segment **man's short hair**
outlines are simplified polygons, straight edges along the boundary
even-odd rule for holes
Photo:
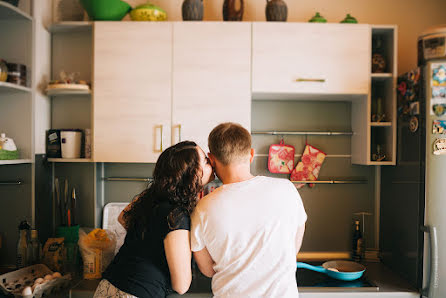
[[[208,142],[210,153],[224,165],[227,165],[241,160],[250,154],[251,146],[251,136],[248,130],[247,130],[239,124],[230,122],[226,122],[218,125],[212,130],[208,138]]]

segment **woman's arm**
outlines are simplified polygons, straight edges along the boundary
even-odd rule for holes
[[[190,286],[192,278],[191,267],[191,257],[190,236],[190,232],[187,230],[176,230],[169,232],[164,240],[164,247],[168,265],[170,273],[172,288],[180,294],[186,293]]]
[[[125,213],[129,211],[133,206],[135,202],[139,200],[139,197],[138,197],[135,199],[124,208],[121,212],[118,217],[118,221],[127,231],[128,227],[127,224],[124,218]]]

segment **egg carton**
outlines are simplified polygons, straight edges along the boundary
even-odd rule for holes
[[[20,269],[15,271],[0,275],[0,288],[6,296],[7,295],[17,297],[34,298],[38,298],[55,293],[66,287],[68,287],[72,276],[69,274],[47,281],[35,287],[34,292],[30,295],[22,295],[23,290],[27,287],[32,287],[36,279],[41,278],[45,276],[55,274],[48,267],[42,264],[38,264]]]

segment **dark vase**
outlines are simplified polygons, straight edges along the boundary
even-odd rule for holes
[[[288,12],[286,3],[282,0],[265,0],[267,1],[266,10],[265,8],[266,20],[268,21],[285,22],[287,19],[287,12]]]
[[[182,17],[184,21],[202,21],[203,19],[203,0],[184,0],[183,4],[182,5]]]
[[[242,21],[243,14],[244,10],[244,1],[242,0],[225,0],[223,6],[223,20],[226,21]]]

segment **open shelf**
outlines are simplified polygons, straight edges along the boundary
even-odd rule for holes
[[[23,92],[29,93],[31,92],[31,88],[26,87],[19,85],[7,82],[0,82],[0,94],[5,94]],[[2,3],[1,0],[0,3]]]
[[[15,160],[0,160],[0,165],[4,165],[21,164],[32,163],[32,160],[30,159],[19,159]]]
[[[91,31],[93,26],[93,22],[87,21],[75,21],[67,22],[69,21],[65,22],[62,22],[53,24],[48,28],[50,33],[65,33],[78,32]]]
[[[371,126],[374,127],[388,127],[392,126],[392,122],[371,122]]]
[[[3,20],[19,20],[32,21],[33,19],[30,15],[22,11],[18,8],[13,5],[3,1],[0,1],[0,19]]]
[[[371,73],[371,76],[373,80],[385,80],[391,78],[393,78],[393,74],[391,73]]]
[[[90,96],[91,94],[91,90],[65,90],[57,89],[47,90],[47,95],[52,97],[67,96]]]
[[[370,156],[370,160],[371,164],[377,164],[385,165],[394,164],[394,159],[395,161],[393,146],[394,141],[393,130],[392,126],[375,126],[371,128],[371,141]],[[376,153],[378,144],[382,153],[386,156],[384,160],[378,161],[373,160],[374,153]]]
[[[76,159],[60,158],[47,158],[48,162],[63,163],[86,163],[93,162],[91,159],[81,158]]]

